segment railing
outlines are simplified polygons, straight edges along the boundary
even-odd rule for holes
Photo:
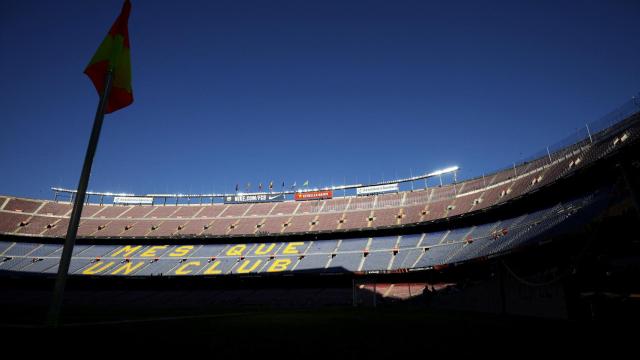
[[[508,166],[492,171],[486,173],[493,174],[515,168],[517,169],[533,161],[546,158],[552,162],[562,157],[567,153],[575,150],[589,143],[596,141],[621,128],[625,127],[627,123],[625,120],[636,114],[640,113],[640,93],[614,110],[596,120],[585,124],[585,126],[577,129],[575,133],[570,134],[563,139],[553,144],[548,145],[539,151],[531,155],[521,159]],[[481,178],[481,175],[464,179],[466,181]]]

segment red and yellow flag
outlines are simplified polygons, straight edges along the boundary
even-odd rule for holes
[[[105,89],[105,81],[106,75],[109,70],[113,70],[113,79],[112,88],[107,101],[105,113],[111,113],[127,106],[133,102],[133,98],[131,81],[130,45],[128,31],[128,20],[131,9],[131,4],[129,0],[125,0],[120,14],[114,23],[84,72],[90,78],[99,94],[102,95]]]

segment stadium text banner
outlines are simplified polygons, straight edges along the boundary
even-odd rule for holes
[[[384,193],[393,192],[399,192],[399,187],[397,183],[389,184],[372,186],[364,187],[357,188],[356,191],[357,195],[368,195]]]
[[[230,195],[224,197],[224,203],[228,204],[239,203],[247,203],[270,202],[281,202],[285,200],[285,194],[251,194],[249,195]]]
[[[297,201],[313,200],[330,199],[333,197],[333,191],[331,190],[326,190],[322,191],[316,191],[300,192],[296,192],[293,198]]]
[[[114,197],[113,203],[116,204],[120,204],[151,205],[153,204],[153,198],[149,197]]]

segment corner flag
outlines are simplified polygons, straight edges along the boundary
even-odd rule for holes
[[[113,82],[111,91],[106,106],[105,113],[111,113],[127,106],[133,102],[133,97],[131,83],[131,74],[130,47],[128,29],[128,20],[131,9],[131,4],[129,0],[125,0],[121,12],[109,31],[107,35],[90,61],[84,72],[91,80],[100,95],[104,92],[106,75],[109,70],[113,72]]]

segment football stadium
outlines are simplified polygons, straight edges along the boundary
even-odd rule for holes
[[[561,319],[616,319],[638,311],[637,242],[631,235],[638,216],[640,102],[635,97],[601,120],[585,127],[585,137],[504,169],[475,178],[442,182],[442,175],[455,172],[455,166],[412,178],[328,188],[229,194],[132,194],[90,193],[84,207],[69,272],[72,282],[66,300],[72,318],[81,316],[103,320],[102,316],[115,313],[126,318],[139,315],[169,317],[173,314],[205,314],[213,309],[224,314],[247,311],[356,308],[373,309],[422,308]],[[17,310],[5,319],[22,320],[26,314],[42,316],[48,302],[72,208],[73,190],[52,188],[53,200],[0,196],[0,273],[5,291],[0,298],[4,307]],[[424,187],[428,178],[437,178],[436,185]]]
[[[640,93],[598,118],[586,95],[572,94],[574,103],[562,108],[543,92],[577,92],[578,82],[561,78],[530,92],[537,109],[529,115],[541,129],[553,122],[582,123],[573,134],[550,145],[526,128],[525,94],[510,95],[515,77],[506,70],[512,63],[531,71],[528,85],[540,78],[519,55],[502,66],[499,51],[487,51],[485,69],[499,69],[477,82],[493,94],[450,104],[468,111],[450,118],[441,114],[458,111],[438,101],[464,93],[448,74],[429,96],[421,87],[425,79],[437,79],[438,70],[392,52],[411,50],[434,30],[423,23],[437,9],[457,20],[462,7],[448,9],[411,3],[336,6],[205,3],[184,7],[142,2],[139,24],[132,21],[132,32],[141,35],[140,59],[159,58],[153,40],[186,32],[194,43],[176,41],[175,53],[190,48],[184,64],[203,58],[208,67],[228,52],[229,79],[222,71],[200,72],[183,65],[166,68],[185,77],[186,85],[220,80],[219,89],[201,93],[174,81],[169,92],[142,65],[140,87],[132,80],[129,24],[132,2],[125,0],[120,13],[84,70],[99,98],[78,187],[47,184],[46,192],[32,188],[59,175],[66,182],[79,130],[64,120],[46,141],[33,134],[51,131],[51,102],[81,119],[87,115],[72,92],[59,89],[43,107],[25,106],[24,89],[35,89],[37,66],[27,64],[27,85],[8,76],[12,57],[0,57],[5,84],[0,111],[9,121],[0,127],[4,183],[10,191],[0,189],[0,336],[6,354],[20,350],[24,356],[79,352],[87,356],[193,356],[202,351],[211,357],[394,358],[494,354],[586,355],[634,352],[635,325],[640,316],[640,243],[636,226],[640,220]],[[235,181],[235,191],[159,192],[160,175],[172,176],[183,190],[193,180],[209,184],[243,172],[255,179],[280,166],[299,179],[298,168],[309,167],[325,180],[259,182],[256,189]],[[25,51],[5,35],[9,22],[39,13],[50,5],[2,4],[11,15],[0,17],[3,47]],[[361,176],[375,163],[394,176],[365,181],[347,181],[343,171],[334,170],[348,151],[360,155],[361,165],[345,157],[346,168]],[[491,97],[508,96],[509,121],[491,123],[489,106],[467,110]],[[322,110],[335,103],[334,115],[356,109],[345,117],[301,127],[299,118]],[[543,150],[494,169],[495,161],[516,158],[516,142],[533,142]],[[500,35],[519,28],[506,13],[526,20],[529,12],[500,6],[499,19],[509,19]],[[109,120],[101,167],[91,173],[105,114]],[[427,162],[430,169],[403,176],[385,166]],[[315,61],[327,51],[358,57],[355,68],[340,68],[351,59]],[[262,26],[235,26],[235,19],[278,23],[263,30],[271,42],[261,43]],[[492,39],[496,19],[491,9],[481,21]],[[314,81],[326,90],[296,98],[301,82],[316,91]],[[147,30],[159,31],[173,15],[181,19],[163,35],[151,35]],[[537,27],[534,32],[545,55],[550,37]],[[382,114],[384,127],[374,119],[384,98],[391,112]],[[506,88],[491,89],[498,72],[508,80]],[[503,38],[515,49],[527,45],[517,36]],[[315,142],[316,161],[299,145]],[[178,143],[164,138],[177,130],[186,134]],[[473,149],[475,156],[456,161],[461,149]],[[78,3],[78,14],[104,5]],[[119,179],[134,190],[153,183],[149,190],[123,192]],[[41,119],[24,131],[22,116]],[[313,49],[306,61],[290,49]],[[119,112],[135,103],[132,82],[136,85],[136,113]],[[338,31],[325,38],[326,22],[328,18]],[[459,33],[441,39],[449,51]],[[237,98],[248,102],[215,114]],[[66,15],[72,24],[85,22],[72,11]],[[468,51],[455,52],[449,58],[469,59]],[[206,112],[206,127],[198,124],[198,111]],[[339,80],[353,75],[354,89]],[[177,101],[160,104],[167,92]],[[378,82],[381,93],[364,91]],[[358,83],[358,70],[371,82]],[[269,116],[286,119],[276,127]],[[170,53],[155,65],[172,62]],[[446,109],[437,116],[424,109]],[[259,62],[285,63],[271,68]],[[589,32],[593,26],[573,21]],[[569,50],[571,62],[582,60]],[[355,114],[350,128],[344,119]],[[563,80],[574,90],[561,89]],[[76,55],[62,59],[74,64]],[[588,83],[595,90],[604,83]],[[464,40],[471,50],[475,40]],[[217,55],[206,55],[209,45]]]

